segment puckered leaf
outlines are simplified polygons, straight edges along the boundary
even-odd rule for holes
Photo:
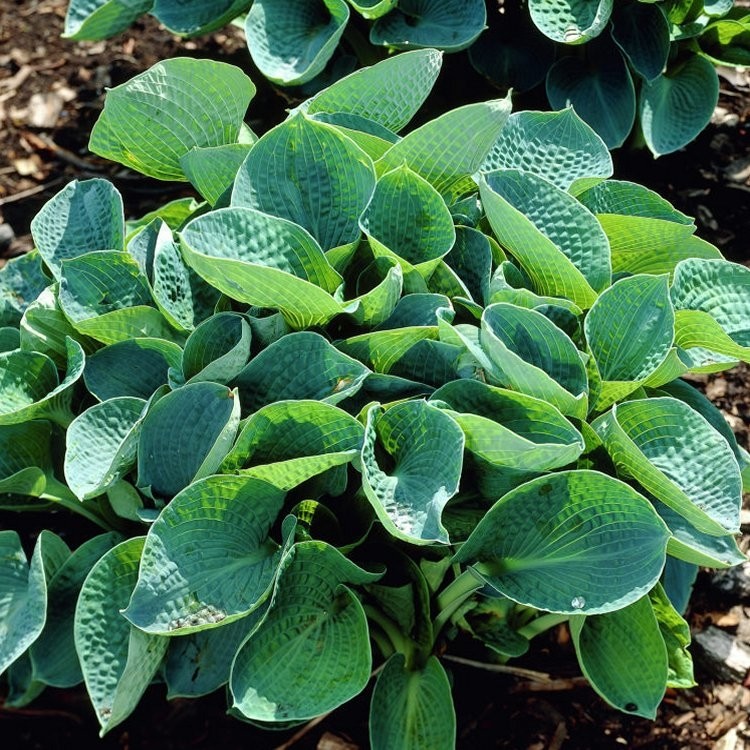
[[[208,381],[227,383],[235,379],[247,363],[250,355],[251,329],[246,320],[236,313],[227,312],[213,315],[196,328],[186,342],[182,357],[182,374],[187,382]]]
[[[668,530],[647,500],[625,483],[595,471],[582,470],[556,473],[532,480],[508,493],[489,510],[454,557],[454,562],[473,563],[491,586],[515,601],[552,612],[597,614],[617,610],[635,601],[648,592],[660,576],[664,564]]]
[[[668,676],[667,683],[668,687],[689,688],[696,685],[693,674],[693,663],[688,647],[691,640],[690,627],[671,603],[662,585],[658,584],[649,594],[649,599],[658,623],[660,631],[666,647],[668,660]]]
[[[613,0],[530,0],[529,9],[532,19],[539,30],[554,41],[570,44],[582,44],[601,33],[608,21],[613,7]]]
[[[153,15],[173,33],[185,36],[204,34],[222,27],[247,10],[251,0],[153,0]]]
[[[125,30],[139,17],[150,10],[153,4],[153,0],[71,0],[68,6],[63,36],[75,40],[96,40],[105,39]]]
[[[36,250],[9,260],[0,270],[0,325],[17,327],[22,315],[28,307],[49,286],[49,278],[43,273],[41,254]]]
[[[670,50],[670,31],[669,24],[660,6],[656,4],[636,3],[631,5],[624,5],[615,11],[612,37],[628,58],[634,69],[647,81],[652,81],[661,74],[667,62]]]
[[[233,143],[225,145],[204,147],[195,147],[183,155],[180,160],[181,167],[188,179],[203,197],[213,206],[232,185],[238,171],[248,154],[251,146],[243,143]]]

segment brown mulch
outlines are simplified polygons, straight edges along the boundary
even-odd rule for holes
[[[266,85],[254,71],[239,31],[230,27],[202,39],[185,43],[171,36],[149,17],[107,43],[73,43],[60,38],[65,9],[65,0],[8,0],[0,5],[0,259],[30,249],[29,222],[38,209],[69,180],[103,175],[119,185],[132,216],[143,213],[166,199],[183,194],[185,187],[154,182],[91,155],[86,148],[88,134],[102,105],[106,88],[122,83],[161,59],[179,54],[225,59],[246,69],[260,89],[250,111],[269,113],[268,122],[277,121],[286,103],[285,96]],[[750,747],[748,682],[720,682],[698,660],[697,675],[701,686],[687,691],[669,691],[654,723],[610,711],[590,689],[569,682],[577,670],[571,648],[560,631],[560,643],[535,644],[530,665],[562,679],[561,690],[536,690],[534,683],[452,664],[458,719],[459,749],[500,748],[534,750],[621,748],[738,750]],[[750,84],[746,78],[727,71],[714,124],[684,151],[653,161],[649,154],[616,153],[616,177],[643,182],[671,200],[678,208],[698,218],[698,234],[717,245],[730,259],[750,264]],[[263,733],[225,716],[225,696],[220,692],[200,701],[165,701],[163,685],[151,687],[135,715],[98,743],[97,747],[170,750],[180,748],[274,748],[288,741],[294,733]],[[0,708],[0,737],[7,748],[64,748],[95,745],[98,728],[82,688],[66,691],[48,689],[31,707],[17,711]],[[709,573],[701,573],[689,618],[695,632],[711,624],[750,646],[750,601],[742,602],[716,588]],[[350,750],[367,747],[368,692],[324,720],[292,745],[301,750]],[[742,445],[750,447],[750,368],[745,366],[704,380],[706,392],[722,410]],[[744,525],[741,547],[750,548],[750,526]]]

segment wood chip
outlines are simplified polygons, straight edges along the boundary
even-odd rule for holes
[[[52,128],[55,126],[64,106],[64,99],[56,92],[51,91],[44,93],[36,93],[30,97],[26,113],[26,121],[28,125],[38,128]]]
[[[731,635],[713,626],[709,626],[702,631],[694,633],[693,638],[696,656],[713,676],[722,681],[732,683],[742,683],[750,668],[750,649]]]
[[[330,732],[325,732],[320,739],[315,750],[359,750],[359,746],[344,739]]]

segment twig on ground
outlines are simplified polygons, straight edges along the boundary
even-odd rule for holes
[[[0,207],[12,203],[16,202],[44,191],[49,188],[56,186],[65,181],[66,177],[63,176],[27,189],[4,198],[0,198]]]

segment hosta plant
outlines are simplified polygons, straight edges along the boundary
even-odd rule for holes
[[[451,53],[467,49],[473,68],[498,86],[523,91],[544,83],[553,110],[570,105],[596,130],[610,149],[623,145],[634,127],[655,156],[676,151],[695,138],[708,123],[717,102],[719,86],[714,64],[741,66],[750,64],[750,16],[745,8],[734,8],[734,0],[527,0],[356,0],[139,0],[70,0],[64,33],[72,39],[101,39],[123,30],[140,15],[150,12],[175,34],[191,36],[214,30],[234,19],[244,28],[249,50],[258,69],[275,85],[318,88],[350,71],[359,62],[370,61],[387,50],[437,48]],[[369,44],[359,29],[367,20]]]
[[[612,179],[607,146],[572,111],[511,113],[508,98],[461,106],[413,130],[407,126],[439,75],[440,52],[410,51],[354,73],[314,96],[257,140],[242,123],[254,86],[236,67],[209,61],[170,59],[111,91],[91,138],[92,150],[157,178],[189,181],[201,197],[170,203],[138,221],[126,221],[118,190],[102,179],[71,183],[44,206],[31,226],[36,249],[0,271],[0,481],[3,518],[42,512],[36,544],[12,530],[0,531],[0,668],[9,683],[8,704],[25,705],[46,686],[68,687],[84,681],[104,734],[130,714],[151,681],[164,681],[168,697],[196,697],[224,688],[232,714],[263,727],[288,727],[334,709],[373,684],[369,722],[372,748],[452,748],[456,724],[445,654],[481,650],[489,662],[523,656],[534,636],[567,623],[583,673],[603,699],[625,712],[653,718],[667,687],[693,685],[688,626],[681,616],[697,566],[724,568],[744,560],[735,542],[747,458],[719,413],[682,375],[723,370],[750,359],[750,270],[723,260],[714,247],[695,236],[694,222],[644,187]],[[85,540],[73,550],[57,533],[72,529]]]

